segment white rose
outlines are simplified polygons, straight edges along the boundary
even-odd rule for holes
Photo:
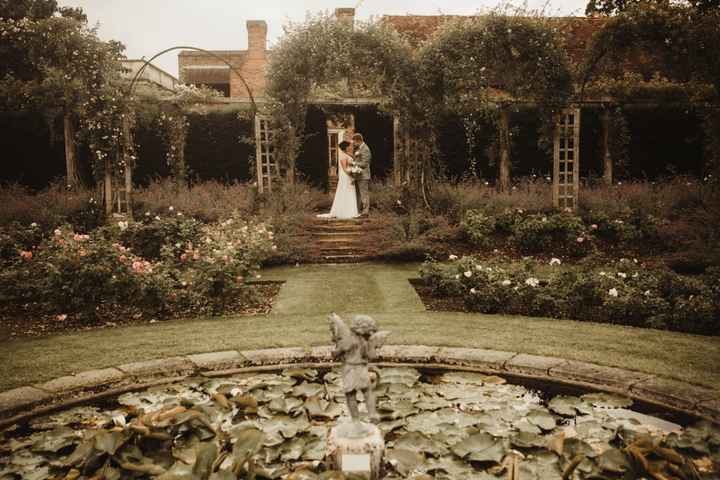
[[[608,294],[612,297],[618,297],[619,292],[618,291],[616,288],[611,288],[608,292]]]

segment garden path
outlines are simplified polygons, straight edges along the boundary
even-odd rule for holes
[[[409,278],[417,276],[418,268],[417,264],[390,265],[365,263],[357,264],[310,265],[301,267],[286,267],[266,270],[264,279],[286,280],[273,306],[272,315],[300,314],[305,315],[315,314],[326,315],[331,312],[344,313],[405,313],[425,311],[422,301],[408,281]]]

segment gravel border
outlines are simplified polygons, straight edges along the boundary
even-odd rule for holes
[[[327,366],[333,363],[331,345],[308,348],[300,347],[237,351],[231,350],[180,356],[131,363],[109,368],[88,371],[6,391],[0,393],[0,430],[35,416],[61,410],[79,404],[158,384],[175,382],[194,375],[213,377],[253,371],[272,370],[289,366]],[[394,365],[423,366],[433,368],[452,368],[531,379],[621,394],[642,402],[708,420],[720,424],[720,402],[717,390],[639,372],[559,358],[483,349],[438,347],[414,345],[389,345],[381,348],[378,363],[382,365]]]

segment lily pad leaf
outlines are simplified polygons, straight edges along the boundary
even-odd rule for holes
[[[292,392],[293,396],[300,397],[306,397],[319,396],[324,390],[323,386],[317,383],[313,383],[303,382],[303,383],[293,388]]]
[[[535,409],[528,412],[526,419],[532,424],[544,430],[551,430],[556,427],[556,422],[554,417],[549,413],[545,410],[541,409]]]
[[[424,461],[424,457],[422,454],[415,451],[399,448],[393,448],[386,451],[385,458],[396,471],[401,475],[406,476],[420,466]]]
[[[546,446],[548,442],[546,438],[540,435],[532,433],[524,432],[520,432],[511,438],[511,443],[516,446],[523,448],[542,447]]]
[[[549,402],[548,407],[554,412],[560,415],[568,417],[576,416],[579,408],[583,402],[580,398],[572,396],[556,396]]]
[[[607,450],[596,458],[597,465],[605,471],[608,471],[616,473],[623,473],[629,470],[631,466],[627,458],[619,449],[612,448]]]
[[[451,448],[452,452],[461,458],[465,458],[476,461],[486,461],[499,463],[505,455],[506,448],[502,439],[498,439],[486,433],[483,432],[474,434],[456,444]]]
[[[394,446],[396,448],[428,453],[435,456],[442,456],[449,453],[449,449],[443,444],[420,433],[414,432],[409,432],[396,440]]]

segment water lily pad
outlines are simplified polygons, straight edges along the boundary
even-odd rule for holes
[[[578,409],[584,402],[580,398],[572,396],[556,396],[548,403],[548,407],[554,412],[560,415],[571,417],[577,415]]]
[[[312,418],[318,418],[331,419],[339,417],[342,412],[342,407],[338,403],[325,400],[316,396],[307,398],[304,404],[304,407],[308,414]]]
[[[60,427],[53,430],[39,434],[39,436],[32,445],[31,449],[35,452],[57,452],[62,449],[69,447],[79,442],[80,438],[76,432],[72,429],[67,427]]]
[[[409,387],[415,386],[420,377],[418,370],[407,368],[381,368],[380,384],[400,384]]]
[[[439,442],[428,437],[420,433],[414,432],[408,432],[395,441],[394,446],[396,448],[422,452],[436,456],[446,455],[449,451],[447,447]]]
[[[536,434],[527,432],[519,432],[511,438],[511,443],[516,446],[522,448],[543,447],[547,445],[548,441],[546,438],[541,435]]]
[[[418,452],[406,449],[398,448],[391,448],[386,451],[384,459],[400,474],[406,476],[411,472],[420,467],[424,461],[424,456]]]
[[[289,397],[285,398],[277,398],[272,400],[268,405],[269,410],[274,413],[279,413],[288,414],[292,416],[301,412],[303,405],[303,401],[297,398],[293,397]]]
[[[546,431],[551,430],[556,427],[556,422],[554,417],[549,413],[545,410],[541,409],[536,409],[529,411],[526,417],[529,422],[534,425]]]
[[[378,405],[378,411],[382,419],[389,420],[404,418],[414,414],[418,412],[418,410],[412,402],[408,401],[386,401],[388,402],[383,402]]]
[[[623,473],[630,470],[631,466],[626,455],[619,450],[614,448],[612,448],[599,455],[596,459],[597,464],[602,470],[617,473]]]
[[[321,384],[304,382],[303,383],[293,388],[292,391],[293,396],[300,397],[305,397],[318,396],[324,392],[324,388]]]
[[[472,435],[451,447],[452,452],[461,458],[466,458],[469,460],[479,461],[500,462],[505,454],[506,448],[502,439],[498,439],[486,433],[483,432]]]

